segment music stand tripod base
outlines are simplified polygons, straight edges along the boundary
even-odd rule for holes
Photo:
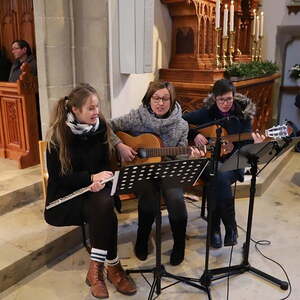
[[[114,189],[117,194],[128,193],[134,193],[136,185],[140,184],[144,181],[151,181],[161,195],[160,184],[161,180],[174,180],[177,186],[191,186],[197,181],[208,163],[208,159],[194,159],[192,160],[186,160],[170,161],[125,167],[121,169],[113,184]],[[188,278],[174,275],[166,271],[164,266],[161,262],[161,220],[160,199],[154,199],[156,202],[156,218],[155,216],[156,230],[155,240],[156,246],[156,263],[155,267],[146,269],[135,269],[125,271],[128,273],[153,273],[154,278],[149,294],[148,299],[153,299],[154,293],[159,295],[163,289],[175,284],[175,283],[161,289],[161,277],[167,277],[172,278],[180,282],[184,282],[188,284],[204,291],[209,295],[209,300],[210,298],[209,287],[204,287],[200,284],[195,283],[195,279]]]
[[[251,166],[251,179],[249,203],[246,237],[246,240],[243,247],[243,261],[241,264],[227,267],[205,270],[200,280],[201,284],[208,287],[212,281],[230,276],[244,273],[249,271],[277,285],[283,290],[287,290],[289,285],[286,281],[283,281],[276,278],[251,266],[249,262],[249,255],[251,236],[252,221],[253,217],[254,201],[256,189],[256,178],[258,170],[258,163],[267,165],[272,160],[285,152],[290,145],[283,144],[280,142],[273,141],[257,144],[251,144],[243,146],[239,151],[234,154],[220,167],[219,171],[227,171],[235,169],[244,168],[247,166]]]

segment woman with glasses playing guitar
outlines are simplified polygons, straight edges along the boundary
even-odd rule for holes
[[[156,134],[162,141],[164,146],[175,147],[182,146],[187,147],[188,126],[187,122],[182,119],[182,113],[180,105],[175,100],[175,92],[172,83],[156,81],[158,82],[151,82],[139,108],[125,115],[111,121],[112,128],[115,132],[124,131],[132,135],[137,136],[146,133]],[[160,187],[167,207],[172,232],[174,240],[174,244],[170,259],[170,265],[178,265],[183,261],[185,248],[185,237],[187,222],[187,212],[181,187],[176,187],[176,183],[168,182],[162,179]],[[135,255],[141,260],[146,260],[148,253],[148,239],[151,231],[155,216],[155,199],[161,198],[155,187],[151,182],[141,184],[136,193],[139,199],[138,210],[138,226],[137,237],[135,247]],[[121,139],[113,142],[116,146],[123,161],[134,161],[138,153],[131,147],[125,144]],[[205,154],[195,149],[191,149],[190,157],[198,157]],[[178,155],[170,159],[179,159],[183,156]]]
[[[256,143],[262,142],[265,137],[257,133],[250,134],[252,130],[251,121],[255,114],[255,106],[249,98],[240,94],[236,94],[235,89],[231,81],[224,79],[216,81],[212,89],[212,93],[204,101],[204,107],[198,110],[183,115],[183,118],[189,123],[197,126],[228,117],[229,118],[221,123],[222,127],[226,129],[229,135],[237,134],[236,142],[227,141],[225,136],[221,150],[221,161],[227,159],[238,148],[253,141],[238,141],[242,133],[248,133],[248,135]],[[240,169],[217,173],[216,203],[216,207],[212,212],[212,227],[210,240],[212,248],[218,248],[222,247],[222,241],[220,229],[221,219],[225,227],[225,231],[224,246],[232,246],[237,244],[237,226],[235,218],[234,200],[231,189],[231,184],[237,181],[243,181],[243,175],[244,171]],[[209,144],[209,139],[197,130],[190,129],[189,138],[194,141],[196,146],[205,145]],[[201,178],[209,180],[208,167],[203,174]]]

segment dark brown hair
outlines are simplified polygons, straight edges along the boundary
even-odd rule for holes
[[[30,46],[27,41],[23,40],[15,40],[10,44],[13,45],[15,43],[19,44],[18,45],[21,49],[26,48],[26,55],[28,55],[28,56],[32,54],[32,51]]]
[[[142,103],[143,105],[148,107],[150,104],[151,98],[154,93],[158,90],[166,88],[169,92],[170,96],[170,112],[174,110],[176,100],[174,99],[176,98],[175,89],[172,83],[164,81],[152,81],[154,82],[150,82],[147,90],[142,100]]]
[[[214,83],[214,85],[212,89],[212,94],[213,92],[214,97],[221,96],[228,92],[232,92],[233,96],[234,96],[236,92],[236,88],[235,87],[231,81],[227,79],[220,79]]]

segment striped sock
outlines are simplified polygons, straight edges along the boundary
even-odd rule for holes
[[[106,259],[107,252],[108,251],[95,248],[92,248],[91,250],[91,254],[90,256],[91,260],[104,263],[105,259]]]
[[[119,262],[120,261],[118,255],[115,259],[111,260],[106,259],[105,261],[106,265],[110,266],[114,266],[118,264]]]

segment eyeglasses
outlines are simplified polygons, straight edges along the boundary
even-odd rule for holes
[[[155,95],[151,97],[153,101],[154,104],[159,104],[160,102],[161,100],[163,104],[164,104],[170,101],[170,98],[168,97],[160,97],[156,95]]]
[[[218,98],[217,96],[216,100],[221,104],[224,104],[225,102],[228,103],[232,103],[233,101],[233,97],[221,98],[223,97]]]

